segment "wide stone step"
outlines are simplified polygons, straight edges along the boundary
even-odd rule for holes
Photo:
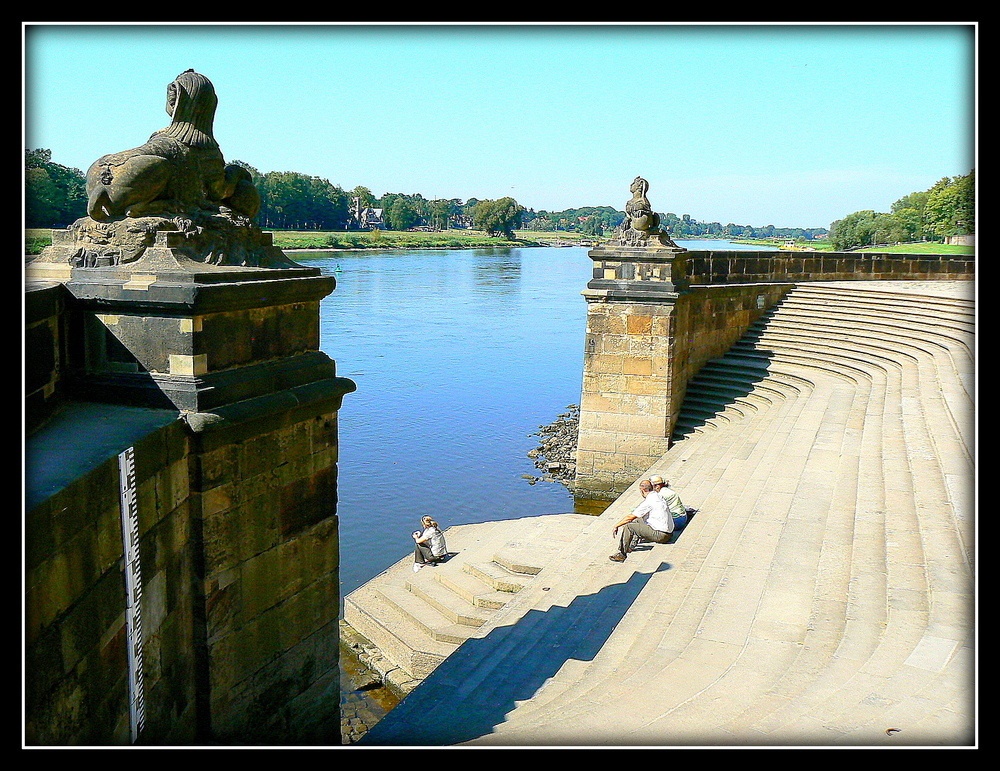
[[[395,604],[384,599],[382,595],[373,588],[362,586],[345,599],[344,619],[356,632],[373,643],[384,656],[412,678],[420,679],[429,674],[456,649],[457,645],[433,639],[413,621],[412,617],[401,612]]]
[[[424,601],[414,601],[418,599],[425,600],[422,595],[407,590],[407,588],[391,585],[381,585],[376,590],[385,601],[392,604],[400,614],[434,640],[445,643],[459,645],[474,635],[476,627],[481,625],[472,626],[458,622],[448,616],[434,604]]]

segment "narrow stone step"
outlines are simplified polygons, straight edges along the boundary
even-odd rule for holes
[[[457,593],[449,590],[444,584],[426,575],[428,569],[424,570],[406,581],[406,589],[412,595],[425,601],[453,623],[478,628],[485,624],[489,616],[488,609],[482,606],[476,606]]]
[[[524,588],[524,579],[519,579],[513,574],[494,562],[478,561],[463,564],[463,569],[468,573],[483,581],[497,591],[511,593],[515,593]]]
[[[548,556],[552,553],[550,549],[543,545],[517,544],[508,544],[494,554],[493,561],[501,567],[512,573],[530,576],[535,576],[541,572]]]
[[[479,578],[466,571],[445,573],[440,570],[432,574],[435,580],[476,607],[480,607],[489,610],[496,610],[502,608],[511,600],[512,592],[498,591]]]

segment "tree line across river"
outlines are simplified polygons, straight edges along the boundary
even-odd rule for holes
[[[525,208],[512,198],[488,199],[426,199],[420,194],[386,193],[378,197],[362,185],[347,191],[325,179],[297,172],[262,172],[240,161],[233,162],[248,169],[261,197],[261,209],[256,221],[263,228],[273,230],[351,231],[383,227],[387,230],[474,228],[492,236],[512,239],[514,228],[535,231],[564,231],[599,237],[611,233],[624,220],[624,212],[609,206],[571,208],[557,212]],[[927,191],[911,193],[893,204],[889,213],[866,211],[852,213],[824,228],[785,228],[701,222],[687,215],[661,214],[662,223],[673,238],[830,240],[837,251],[877,243],[929,240],[938,241],[950,235],[974,232],[974,170],[964,177],[944,178]],[[86,192],[83,172],[53,162],[48,148],[25,151],[25,228],[63,228],[86,214]]]

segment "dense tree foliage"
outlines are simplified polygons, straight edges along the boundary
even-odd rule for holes
[[[261,197],[261,208],[258,217],[259,224],[264,228],[306,230],[345,230],[350,219],[350,203],[348,194],[339,186],[334,185],[325,179],[296,172],[269,172],[263,175],[245,164],[237,162],[250,170]]]
[[[523,216],[523,225],[526,229],[542,231],[578,231],[593,235],[602,235],[612,231],[624,220],[624,212],[608,206],[602,207],[589,207],[573,208],[558,212],[526,210]]]
[[[78,169],[66,167],[52,162],[50,149],[37,149],[25,152],[25,227],[30,228],[64,228],[85,215],[87,202],[84,173]]]
[[[975,233],[975,173],[973,169],[968,175],[941,179],[930,190],[908,194],[894,203],[889,213],[881,213],[870,210],[855,212],[831,224],[830,239],[834,248],[841,250],[881,244],[927,240],[939,241],[950,235]]]
[[[503,236],[509,239],[514,238],[514,228],[521,226],[521,217],[524,210],[513,198],[505,197],[496,200],[486,200],[478,201],[472,210],[472,217],[474,227],[487,233],[492,236]]]

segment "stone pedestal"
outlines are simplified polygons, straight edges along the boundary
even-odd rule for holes
[[[649,248],[604,246],[588,252],[594,264],[592,278],[583,294],[588,306],[575,490],[578,497],[613,500],[667,450],[673,425],[683,397],[684,384],[676,379],[674,342],[676,337],[678,296],[687,288],[685,249],[658,246]]]
[[[335,279],[314,268],[293,264],[278,249],[270,267],[221,266],[197,262],[185,256],[179,247],[185,236],[175,232],[157,233],[155,242],[138,261],[117,265],[73,266],[73,255],[77,250],[68,231],[55,231],[52,246],[27,268],[29,279],[51,278],[62,281],[72,299],[67,348],[69,394],[72,398],[178,410],[187,413],[211,412],[224,406],[336,378],[335,363],[319,350],[319,302],[335,288]]]

